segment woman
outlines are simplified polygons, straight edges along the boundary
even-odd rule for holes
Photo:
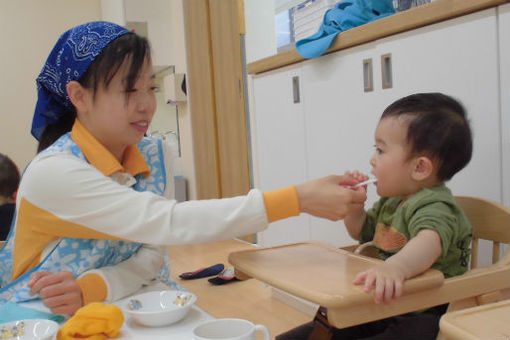
[[[193,243],[225,239],[258,232],[266,228],[268,223],[304,212],[335,220],[342,218],[351,208],[360,206],[366,194],[341,187],[353,183],[348,177],[332,176],[264,194],[254,188],[247,195],[232,198],[178,203],[161,196],[171,189],[171,176],[166,176],[162,146],[152,139],[144,137],[155,111],[156,102],[154,93],[157,89],[147,40],[115,24],[106,22],[91,22],[74,28],[64,33],[57,42],[38,78],[38,98],[31,133],[40,141],[42,151],[27,168],[20,185],[14,231],[0,254],[0,269],[1,279],[0,302],[30,300],[29,282],[33,293],[40,293],[46,303],[51,300],[53,312],[74,312],[87,294],[75,282],[72,307],[69,303],[69,281],[73,282],[75,277],[99,268],[122,266],[125,260],[134,262],[144,244],[165,245]],[[109,279],[100,275],[93,280],[92,286],[103,285],[108,292]],[[35,283],[44,274],[31,274],[46,271],[56,273],[47,276],[44,285]],[[62,272],[72,272],[71,276],[61,280]]]

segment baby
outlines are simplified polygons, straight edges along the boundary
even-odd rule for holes
[[[367,212],[362,207],[346,215],[345,224],[351,237],[363,244],[370,243],[378,249],[379,256],[384,262],[370,269],[357,274],[353,284],[362,285],[367,293],[373,291],[375,303],[388,303],[401,295],[404,281],[431,268],[439,269],[447,277],[459,275],[467,271],[468,260],[472,229],[465,215],[444,183],[469,163],[472,152],[472,141],[470,129],[463,106],[451,97],[438,93],[425,93],[411,95],[398,100],[389,106],[383,113],[375,132],[375,152],[370,161],[373,175],[377,178],[377,192],[381,199]],[[440,305],[423,311],[396,316],[347,328],[330,330],[331,339],[352,340],[356,339],[385,340],[408,339],[435,340],[439,329],[439,320],[448,305]],[[322,329],[315,320],[277,336],[276,340],[287,340],[308,339],[314,329]],[[346,173],[358,183],[365,181],[368,177],[356,171]],[[352,190],[366,191],[366,185],[362,185]]]
[[[379,256],[386,261],[379,266],[358,274],[354,280],[355,284],[363,284],[366,292],[374,290],[375,303],[388,302],[401,295],[404,281],[432,267],[442,271],[446,278],[463,274],[467,269],[472,230],[469,222],[444,183],[469,163],[472,153],[472,140],[470,128],[462,105],[452,98],[441,93],[424,93],[407,96],[391,104],[383,113],[375,133],[375,152],[370,161],[372,172],[377,177],[377,193],[381,198],[369,211],[360,210],[347,216],[345,222],[350,235],[362,243],[371,242],[379,249]],[[355,172],[353,176],[360,181],[368,177]]]

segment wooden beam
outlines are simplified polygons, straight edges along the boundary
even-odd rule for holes
[[[217,139],[221,189],[222,197],[231,197],[245,194],[250,190],[247,132],[245,108],[243,67],[242,63],[241,26],[239,15],[239,0],[209,0],[210,9],[211,41],[213,60],[214,81],[216,112]]]
[[[191,116],[193,135],[193,148],[195,165],[197,198],[204,199],[217,198],[221,197],[221,190],[217,136],[215,92],[214,84],[209,11],[209,0],[187,0],[183,2],[187,59],[187,79],[189,91],[188,98],[189,111]]]

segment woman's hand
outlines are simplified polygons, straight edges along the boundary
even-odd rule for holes
[[[357,183],[354,184],[362,183],[361,182],[368,180],[369,178],[368,176],[364,174],[359,172],[358,170],[353,170],[355,171],[346,171],[344,174],[344,176],[346,176],[350,178]],[[366,186],[356,188],[353,190],[359,190],[360,188],[364,188],[366,192],[366,187],[368,186],[364,185]]]
[[[53,273],[46,271],[32,273],[28,285],[31,294],[39,294],[40,297],[45,305],[55,314],[73,314],[83,305],[81,289],[72,272],[66,271],[57,273]]]
[[[361,173],[357,170],[353,171],[345,171],[344,176],[355,183],[354,185],[366,181],[369,177],[366,175]],[[357,188],[350,187],[351,190],[364,192],[366,195],[367,189],[367,185],[362,185],[364,186],[355,187]],[[351,214],[358,215],[363,212],[364,212],[364,204],[359,207],[360,209],[356,211],[357,210],[350,211],[349,215]]]
[[[336,221],[345,217],[349,212],[362,209],[366,198],[366,193],[363,189],[358,191],[349,189],[348,187],[357,184],[356,180],[351,176],[345,176],[331,175],[326,177],[306,182],[296,186],[301,211],[319,217],[325,218]]]

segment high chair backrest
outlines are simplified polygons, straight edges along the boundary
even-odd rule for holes
[[[455,200],[463,210],[473,227],[473,236],[471,262],[471,268],[476,268],[478,264],[478,240],[482,239],[492,241],[493,245],[492,252],[492,263],[499,261],[500,255],[500,243],[510,244],[510,209],[496,202],[480,198],[465,196],[455,196]]]

